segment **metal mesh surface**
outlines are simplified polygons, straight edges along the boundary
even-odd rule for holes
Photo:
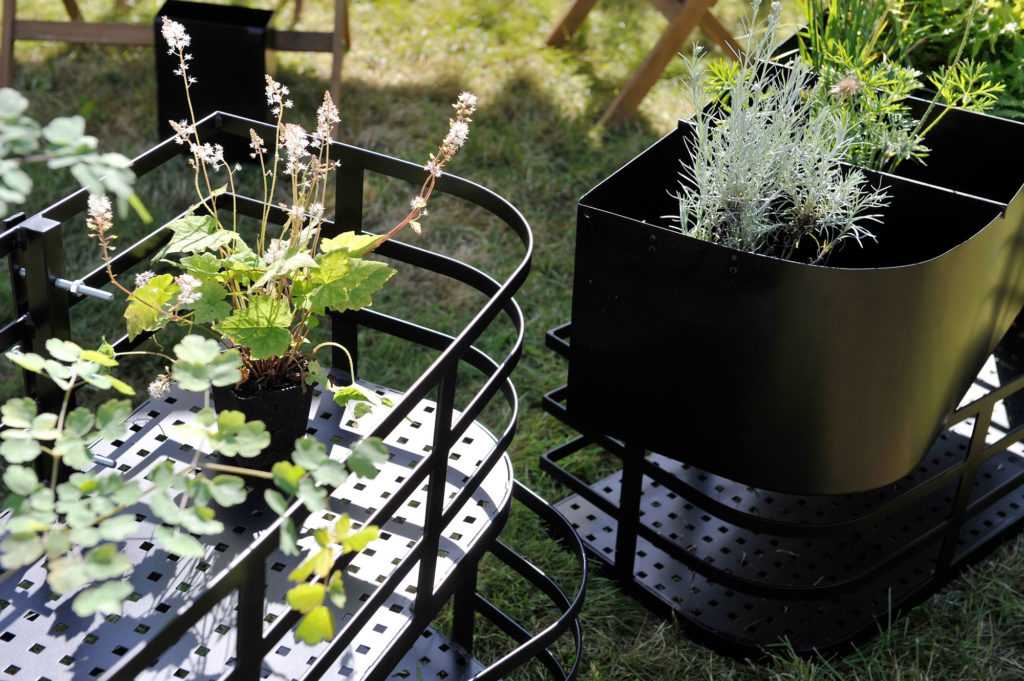
[[[827,647],[846,641],[888,619],[891,609],[920,592],[932,581],[942,536],[846,594],[824,597],[809,594],[814,588],[838,583],[878,568],[896,549],[939,525],[951,512],[955,482],[908,509],[866,528],[818,536],[778,536],[755,532],[723,520],[645,476],[639,521],[711,567],[749,580],[756,585],[748,594],[715,582],[712,572],[695,570],[639,537],[633,577],[636,585],[697,627],[727,642],[745,646],[763,646],[788,638],[796,650]],[[653,453],[647,457],[652,463],[716,500],[746,514],[797,523],[822,523],[854,519],[962,461],[969,445],[973,418],[942,434],[912,475],[886,488],[862,494],[811,497],[775,493],[745,486]],[[965,557],[1024,519],[1024,488],[1019,487],[966,522],[960,533],[959,557]],[[592,552],[609,564],[615,563],[617,520],[576,494],[557,503]],[[1024,448],[1018,442],[983,465],[974,483],[973,499],[1012,487],[1024,476]],[[980,397],[1018,374],[992,357],[980,374],[963,403]],[[1010,398],[997,405],[986,441],[994,443],[1023,422],[1016,399]],[[593,491],[618,506],[621,487],[621,471],[589,485]],[[794,588],[793,597],[771,598],[756,594],[756,586]]]
[[[144,527],[139,538],[127,541],[126,554],[138,566],[130,578],[134,590],[121,616],[78,618],[70,609],[71,597],[54,598],[44,582],[45,572],[36,564],[0,585],[0,677],[32,681],[98,678],[123,655],[153,637],[179,612],[190,605],[275,518],[256,490],[246,504],[219,512],[226,528],[221,536],[206,538],[207,554],[201,559],[186,559],[165,553],[148,541],[155,523],[141,508],[137,516]],[[391,458],[372,481],[353,476],[332,494],[330,510],[309,516],[307,527],[328,524],[341,512],[350,513],[356,527],[399,487],[414,467],[431,449],[435,404],[424,399],[386,440]],[[199,408],[195,395],[175,392],[162,401],[145,403],[133,416],[122,440],[95,445],[94,452],[113,459],[117,469],[125,475],[138,475],[166,457],[181,462],[192,460],[193,451],[167,437],[162,426],[190,418]],[[236,600],[232,595],[201,620],[140,679],[215,679],[234,665]],[[381,538],[355,558],[345,577],[349,605],[334,618],[339,629],[389,574],[422,534],[426,482],[382,530]],[[435,585],[451,577],[461,558],[501,519],[511,502],[512,469],[506,455],[493,469],[460,514],[442,531]],[[328,678],[363,679],[372,671],[380,657],[410,625],[417,572],[416,565],[331,668]],[[383,406],[358,420],[316,391],[307,432],[327,444],[332,457],[343,459],[358,436],[369,434],[387,410]],[[496,445],[494,437],[479,424],[471,425],[449,456],[446,502],[450,501]],[[458,678],[460,652],[434,634],[423,636],[417,642],[418,656],[403,663],[413,680],[419,665],[424,679]],[[288,636],[265,658],[263,678],[296,679],[308,669],[325,646],[309,647]],[[267,558],[267,600],[264,617],[265,632],[287,609],[282,606],[287,575],[300,560],[277,552]],[[399,394],[367,384],[363,386],[397,401]]]

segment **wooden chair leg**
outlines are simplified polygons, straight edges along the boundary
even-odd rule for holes
[[[0,18],[0,87],[9,87],[13,81],[14,59],[13,51],[14,45],[14,27],[16,16],[16,0],[3,0],[2,11]]]
[[[562,18],[552,30],[547,40],[547,45],[555,47],[563,45],[579,28],[598,0],[575,0]]]
[[[82,21],[83,17],[76,0],[63,0],[64,6],[69,17],[72,21]]]
[[[726,55],[734,59],[739,59],[743,54],[743,50],[741,46],[732,35],[711,12],[707,12],[702,18],[700,24],[702,30],[708,37],[715,41]]]
[[[740,45],[715,16],[712,12],[708,11],[702,17],[700,21],[701,28],[708,38],[714,41],[727,56],[737,58],[743,53]],[[679,0],[650,0],[651,3],[670,23],[685,4]],[[712,2],[711,6],[717,3]]]
[[[334,27],[332,42],[332,60],[330,80],[330,93],[336,103],[340,102],[341,90],[341,71],[343,57],[349,46],[349,36],[348,5],[347,0],[335,0]]]
[[[659,78],[682,44],[689,36],[709,9],[714,0],[688,0],[676,14],[652,51],[599,121],[600,124],[611,124],[620,122],[632,116],[636,111],[640,103]]]

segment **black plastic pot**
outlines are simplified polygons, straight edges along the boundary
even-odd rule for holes
[[[167,0],[154,19],[158,115],[158,129],[160,140],[174,135],[168,121],[189,120],[189,113],[180,76],[174,73],[178,66],[178,57],[169,53],[161,34],[162,17],[167,16],[183,24],[193,38],[188,51],[193,57],[190,65],[197,83],[190,91],[195,115],[198,119],[216,111],[229,111],[245,117],[263,121],[269,120],[268,106],[264,96],[266,65],[265,58],[268,25],[274,12],[243,7]],[[231,136],[221,136],[212,141],[223,144],[231,160],[248,160],[248,141]]]
[[[825,268],[746,253],[689,238],[666,226],[677,206],[670,196],[690,128],[684,123],[582,198],[579,205],[567,408],[573,423],[623,439],[630,446],[652,450],[754,487],[803,494],[836,494],[874,489],[898,480],[915,468],[943,423],[1024,303],[1024,198],[1018,196],[1008,205],[896,177],[869,172],[871,182],[888,184],[893,198],[875,244],[846,246]]]
[[[270,444],[259,456],[252,458],[237,457],[230,459],[230,464],[267,471],[276,461],[289,459],[296,440],[306,434],[308,428],[313,388],[306,384],[294,383],[282,388],[265,390],[251,394],[243,394],[230,387],[212,388],[213,401],[218,410],[235,410],[244,413],[247,420],[261,420],[272,437]]]

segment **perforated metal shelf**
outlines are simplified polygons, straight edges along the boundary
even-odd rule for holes
[[[912,603],[935,588],[948,574],[937,571],[944,522],[951,514],[957,479],[912,505],[869,524],[830,533],[783,536],[729,522],[649,477],[643,476],[639,522],[670,542],[677,555],[688,554],[699,562],[688,564],[639,535],[637,541],[632,583],[650,602],[677,613],[688,625],[730,648],[757,649],[787,639],[798,652],[835,647],[873,631],[904,603]],[[904,492],[939,475],[965,460],[975,420],[969,419],[942,433],[915,471],[893,485],[867,493],[837,496],[798,496],[755,489],[656,454],[649,454],[646,460],[687,487],[744,516],[809,526],[848,521],[864,517]],[[970,500],[997,499],[966,520],[961,527],[954,566],[971,559],[1024,522],[1024,448],[1017,442],[982,465],[974,481]],[[588,549],[610,567],[615,567],[619,519],[576,493],[555,504],[579,532]],[[992,356],[961,403],[967,405],[1021,375],[1014,367]],[[1019,392],[996,404],[986,442],[994,445],[1024,421]],[[622,470],[588,485],[592,492],[618,509],[622,484]],[[894,561],[895,550],[930,531],[934,537],[912,553]],[[842,583],[860,575],[869,575],[856,587],[819,594],[820,588]],[[750,581],[750,590],[723,584],[722,574]]]
[[[210,547],[203,559],[183,559],[156,548],[150,540],[154,523],[142,506],[136,516],[144,527],[138,538],[128,540],[126,551],[137,567],[130,578],[134,589],[121,616],[79,618],[70,610],[70,597],[54,598],[44,582],[46,572],[37,564],[0,586],[0,679],[39,681],[101,678],[109,668],[134,647],[153,638],[179,613],[202,594],[205,586],[224,576],[234,558],[277,518],[266,509],[259,493],[251,493],[247,504],[219,512],[227,531],[204,542]],[[330,510],[309,516],[306,527],[325,525],[346,511],[357,526],[394,492],[431,448],[434,402],[423,400],[386,440],[391,456],[372,481],[353,476],[330,496]],[[146,402],[131,418],[122,441],[96,444],[93,452],[111,458],[120,473],[135,478],[166,457],[183,463],[192,459],[190,448],[167,438],[163,426],[190,418],[200,407],[194,394],[175,392],[162,401]],[[150,680],[215,680],[234,665],[236,599],[231,597],[197,623],[140,678]],[[462,513],[442,531],[434,589],[454,577],[463,558],[500,531],[511,503],[512,471],[507,454],[490,472]],[[426,482],[382,530],[381,538],[356,557],[345,576],[349,605],[335,617],[339,628],[388,576],[422,533],[426,492]],[[379,660],[411,626],[417,570],[415,566],[323,678],[349,681],[381,676],[389,670],[376,670]],[[311,409],[309,433],[328,445],[330,456],[343,459],[356,439],[369,433],[388,411],[384,406],[357,420],[316,391]],[[427,629],[399,666],[400,678],[457,679],[478,666],[437,633]],[[445,497],[450,501],[496,445],[493,435],[475,422],[451,451]],[[283,680],[298,679],[316,660],[325,645],[312,647],[295,641],[289,633],[265,659],[262,677]],[[287,575],[301,559],[276,553],[267,560],[267,597],[264,610],[264,632],[288,609],[283,606]],[[398,393],[367,384],[363,386],[398,402]]]

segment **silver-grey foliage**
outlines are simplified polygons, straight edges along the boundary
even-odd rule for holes
[[[779,3],[773,3],[768,25],[759,36],[751,29],[751,46],[739,61],[738,72],[731,84],[725,104],[708,107],[704,84],[704,68],[699,54],[688,60],[692,100],[697,111],[692,121],[694,132],[687,140],[689,161],[683,161],[678,190],[673,194],[679,201],[678,221],[684,234],[737,249],[787,258],[807,253],[811,262],[821,263],[845,240],[875,239],[867,224],[880,221],[879,210],[887,206],[890,198],[884,189],[871,187],[863,172],[841,164],[854,139],[837,112],[813,105],[814,80],[806,65],[796,59],[790,69],[764,69],[762,60],[769,59],[779,18]],[[756,17],[759,2],[753,2]]]

